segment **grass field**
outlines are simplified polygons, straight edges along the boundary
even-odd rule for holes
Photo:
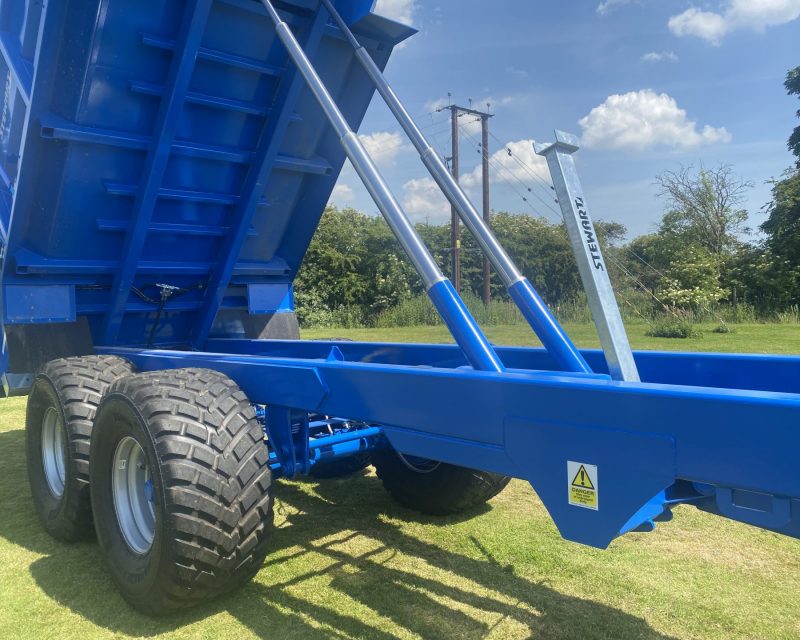
[[[635,349],[728,352],[742,352],[800,354],[800,324],[743,324],[731,325],[732,333],[723,334],[712,331],[718,324],[701,324],[696,326],[700,335],[689,339],[655,338],[644,335],[649,327],[643,322],[626,324],[631,344]],[[342,337],[355,340],[397,342],[452,342],[450,335],[443,326],[423,326],[419,327],[400,327],[388,329],[308,329],[303,332],[303,338],[315,339]],[[484,328],[492,343],[512,345],[540,345],[538,341],[526,325],[509,325]],[[581,347],[600,347],[593,324],[564,324],[571,338]]]
[[[680,507],[672,522],[661,524],[653,534],[628,534],[604,552],[561,541],[538,498],[526,483],[514,482],[485,509],[466,518],[423,518],[394,504],[371,473],[335,481],[279,482],[272,555],[254,582],[237,593],[205,607],[163,621],[144,618],[128,608],[111,583],[93,542],[65,546],[44,535],[31,507],[24,462],[24,399],[0,400],[0,506],[0,638],[23,639],[137,637],[180,638],[388,639],[393,638],[535,638],[564,640],[701,638],[706,639],[795,639],[800,637],[800,542]],[[639,348],[800,353],[799,326],[746,325],[725,336],[707,331],[699,339],[662,340],[643,337],[644,327],[631,327],[632,343]],[[435,327],[392,330],[308,331],[306,337],[338,336],[372,340],[444,341],[446,334]],[[498,327],[489,331],[492,341],[523,344],[530,340],[522,327]],[[568,327],[581,345],[596,344],[589,326]]]

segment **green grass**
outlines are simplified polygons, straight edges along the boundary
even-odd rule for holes
[[[673,522],[660,524],[655,533],[626,535],[604,552],[562,541],[531,487],[516,480],[485,509],[466,518],[423,518],[394,504],[371,473],[336,481],[280,482],[277,488],[276,526],[269,561],[252,584],[224,599],[172,618],[155,621],[136,614],[122,600],[111,583],[94,542],[66,546],[51,540],[41,529],[32,510],[24,465],[24,399],[0,400],[0,506],[0,638],[21,639],[139,637],[177,638],[422,639],[537,638],[556,640],[701,638],[706,639],[795,639],[800,637],[800,541],[710,516],[687,507],[677,508]],[[632,343],[639,348],[800,353],[800,327],[775,325],[738,325],[734,334],[716,334],[704,328],[702,337],[684,340],[647,338],[644,325],[631,327]],[[338,336],[372,340],[445,341],[444,330],[428,327],[391,330],[308,331],[306,337]],[[530,339],[523,327],[496,327],[488,332],[496,342],[526,344]],[[568,327],[581,345],[597,344],[589,326]]]
[[[728,352],[795,354],[800,353],[800,324],[742,324],[730,325],[736,330],[730,333],[714,333],[718,323],[699,324],[694,326],[700,336],[684,339],[651,337],[646,335],[649,325],[642,323],[626,323],[631,343],[634,349]],[[374,328],[344,329],[307,329],[303,331],[303,338],[316,339],[340,337],[356,340],[396,342],[431,342],[435,343],[452,342],[450,335],[443,326],[415,326],[382,329]],[[521,345],[541,345],[526,324],[485,327],[488,337],[494,344]],[[599,347],[599,342],[593,325],[586,323],[566,324],[565,328],[579,347]]]

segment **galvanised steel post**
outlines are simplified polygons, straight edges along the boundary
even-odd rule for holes
[[[487,227],[490,227],[490,221],[489,166],[489,115],[482,115],[481,120],[482,139],[481,144],[482,166],[482,191],[483,219]],[[482,297],[484,304],[488,305],[491,300],[491,274],[490,263],[487,257],[484,255],[483,264],[483,282]]]
[[[593,318],[595,322],[610,373],[615,380],[639,381],[639,375],[602,254],[593,222],[590,217],[572,154],[579,149],[577,136],[560,131],[555,131],[556,142],[551,144],[534,144],[535,153],[546,158],[585,291]]]
[[[357,58],[416,149],[430,174],[474,237],[484,253],[489,259],[512,298],[545,347],[562,370],[574,372],[591,372],[591,369],[527,278],[523,276],[482,218],[463,190],[424,136],[367,51],[360,44],[329,0],[321,0],[322,4],[328,9],[337,25],[354,49]]]
[[[443,274],[389,188],[374,163],[357,136],[350,127],[287,24],[283,21],[269,0],[261,0],[276,28],[276,33],[301,73],[338,137],[346,155],[422,279],[429,296],[469,362],[475,369],[500,372],[505,370],[503,364],[449,281]]]
[[[460,224],[458,212],[456,208],[452,206],[451,213],[451,237],[452,277],[455,288],[459,293],[461,290],[461,243]],[[457,107],[450,106],[451,118],[451,174],[455,182],[458,183],[459,177],[459,130],[458,123],[459,111]]]

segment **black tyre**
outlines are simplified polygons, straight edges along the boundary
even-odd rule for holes
[[[110,388],[98,411],[91,451],[92,506],[98,539],[113,578],[128,602],[139,610],[152,616],[193,605],[238,587],[257,573],[264,560],[273,517],[272,480],[262,428],[248,399],[232,380],[216,372],[200,368],[138,374],[121,380]]]
[[[463,512],[484,503],[501,492],[510,481],[510,477],[412,457],[403,457],[390,447],[372,452],[372,461],[378,475],[387,491],[400,503],[407,508],[433,515],[449,515]]]
[[[318,479],[330,479],[349,475],[361,471],[371,464],[371,455],[368,453],[359,453],[341,459],[330,461],[321,461],[311,467],[310,472],[311,476]]]
[[[57,539],[67,542],[79,540],[91,535],[93,526],[90,506],[89,483],[89,461],[90,443],[96,410],[109,386],[118,379],[133,373],[132,365],[124,359],[112,356],[86,356],[54,360],[47,363],[36,376],[28,398],[26,418],[26,451],[28,475],[35,509],[46,530]]]

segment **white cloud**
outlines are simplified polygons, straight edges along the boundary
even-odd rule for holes
[[[720,14],[700,10],[696,8],[690,8],[680,14],[670,17],[668,24],[670,31],[677,36],[685,36],[689,35],[699,37],[717,45],[728,29],[725,18]]]
[[[715,45],[719,44],[724,36],[735,30],[748,29],[763,32],[767,27],[781,25],[792,21],[800,17],[800,0],[727,0],[720,7],[720,12],[706,11],[695,8],[691,8],[670,18],[668,24],[670,31],[677,36],[693,36],[702,38]]]
[[[439,223],[449,219],[451,209],[447,200],[431,177],[413,179],[403,184],[403,207],[413,222]]]
[[[517,67],[512,65],[511,65],[506,67],[505,72],[507,74],[521,78],[527,78],[529,74],[526,70]]]
[[[546,161],[543,157],[535,154],[533,147],[533,140],[526,139],[507,143],[503,148],[493,153],[490,157],[490,183],[518,183],[530,184],[534,179],[531,174],[532,173],[549,182],[550,177]],[[462,176],[461,184],[467,188],[474,188],[480,186],[482,181],[482,167],[480,163],[474,170]]]
[[[337,183],[335,186],[331,195],[330,202],[337,204],[351,202],[354,198],[355,194],[353,189],[348,185],[344,183]]]
[[[431,100],[425,103],[424,108],[428,111],[432,112],[436,112],[448,107],[451,103],[450,99],[446,98],[439,98],[434,100]]]
[[[732,25],[739,27],[749,27],[758,31],[762,31],[767,27],[776,26],[790,22],[800,17],[800,0],[731,0],[727,16]]]
[[[606,15],[614,8],[618,6],[631,3],[634,0],[605,0],[598,5],[596,9],[597,13],[601,15]]]
[[[412,24],[416,13],[417,8],[415,0],[378,0],[373,11],[380,15],[405,24]]]
[[[588,147],[614,149],[642,150],[661,145],[686,148],[704,144],[727,143],[732,139],[725,127],[718,128],[706,125],[699,130],[696,123],[688,119],[686,111],[680,108],[672,97],[664,93],[658,94],[649,89],[612,95],[578,122],[583,129],[582,144]]]
[[[466,134],[473,137],[480,136],[481,130],[481,118],[473,115],[461,112],[459,115],[459,126],[462,134]]]
[[[383,131],[364,135],[359,135],[359,138],[369,154],[377,164],[386,167],[393,166],[396,160],[397,155],[408,148],[405,138],[399,133],[395,132],[387,132]]]
[[[641,61],[646,62],[651,62],[655,63],[665,61],[674,62],[678,62],[678,57],[673,51],[663,51],[659,52],[649,52],[641,56]]]
[[[475,103],[480,110],[488,105],[491,107],[489,108],[502,107],[511,104],[515,100],[510,96],[503,96],[497,99],[496,99],[491,96],[488,96],[480,100]]]
[[[533,186],[537,176],[548,182],[550,177],[546,161],[543,157],[536,155],[533,149],[533,140],[527,139],[510,142],[490,156],[490,180],[491,184],[512,183],[521,188],[518,181]],[[427,177],[408,181],[403,187],[404,192],[403,203],[404,209],[415,222],[439,223],[448,220],[451,214],[450,205],[434,181]],[[480,162],[474,169],[461,175],[460,184],[468,191],[479,188],[482,183],[482,166]]]

